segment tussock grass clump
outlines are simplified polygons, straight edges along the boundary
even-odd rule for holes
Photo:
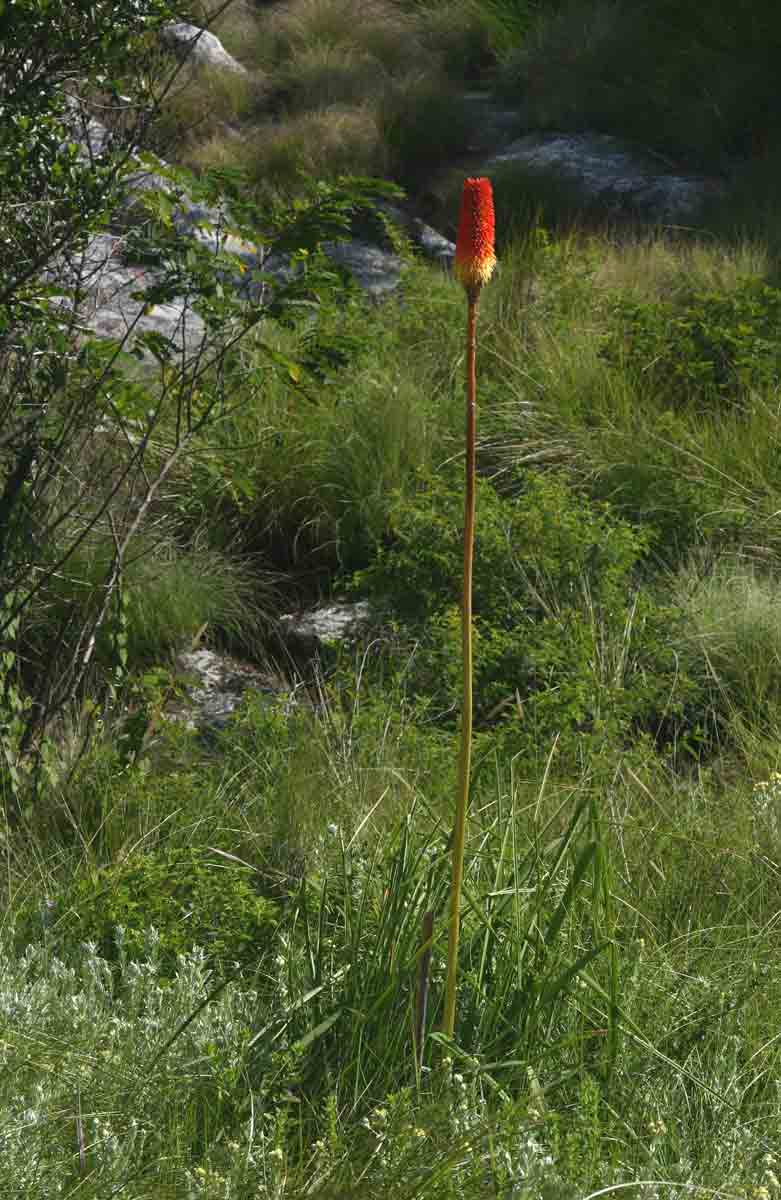
[[[285,4],[272,6],[263,16],[262,37],[269,63],[277,63],[294,58],[314,45],[333,48],[350,45],[366,52],[387,69],[394,70],[416,59],[420,51],[416,49],[416,31],[414,21],[397,6],[387,0],[293,0]]]
[[[776,728],[781,710],[781,611],[778,580],[772,575],[761,575],[753,565],[722,558],[704,569],[695,563],[687,565],[675,582],[690,637],[685,652],[699,660],[699,672],[708,681],[716,707],[722,709],[727,720],[732,716],[745,727],[767,732]]]
[[[157,113],[150,135],[150,147],[165,157],[175,152],[178,162],[187,165],[195,165],[201,143],[219,135],[225,140],[225,127],[236,127],[246,120],[259,103],[264,91],[263,77],[256,74],[248,76],[232,71],[186,65]]]
[[[405,271],[403,303],[388,300],[379,309],[356,296],[341,308],[324,313],[319,330],[306,325],[277,344],[308,365],[299,387],[268,386],[254,402],[236,414],[236,439],[253,445],[252,455],[241,459],[254,494],[242,503],[225,502],[226,518],[240,545],[259,550],[273,543],[286,567],[319,564],[350,570],[365,564],[375,543],[387,534],[390,495],[416,489],[416,474],[457,452],[461,421],[460,391],[457,381],[460,333],[456,318],[458,303],[447,277],[411,263]],[[414,345],[417,365],[414,374],[398,369],[404,346]]]
[[[186,648],[202,629],[219,630],[236,644],[257,646],[273,590],[249,563],[217,551],[197,538],[189,550],[177,547],[171,540],[141,536],[124,570],[122,584],[122,635],[130,663],[140,666],[168,661],[176,651]],[[110,567],[113,548],[108,539],[84,546],[69,562],[67,575],[55,576],[32,611],[26,633],[33,655],[50,653],[58,630],[67,629],[69,615],[99,608]],[[114,609],[98,637],[96,661],[104,667],[112,663],[117,652],[114,643],[119,630]],[[67,634],[59,646],[59,652],[68,655]]]
[[[375,57],[366,48],[347,43],[316,42],[304,44],[294,58],[286,60],[275,70],[275,83],[277,102],[284,105],[286,113],[290,115],[303,111],[324,109],[337,104],[361,103],[374,87],[381,92],[388,74]]]
[[[486,350],[502,380],[483,422],[485,454],[495,469],[519,464],[563,468],[574,482],[658,532],[657,553],[679,564],[703,538],[744,549],[751,556],[774,553],[778,543],[772,513],[777,493],[778,420],[775,327],[769,316],[778,293],[763,280],[769,257],[761,244],[747,243],[732,247],[708,241],[601,239],[569,235],[553,239],[534,231],[503,255],[503,270],[486,301]],[[762,324],[761,345],[742,356]],[[635,313],[639,324],[628,330],[627,314]]]
[[[470,40],[481,23],[470,6],[453,6],[454,22],[441,9],[408,11],[390,0],[371,0],[370,4],[329,0],[296,0],[264,9],[258,14],[258,31],[251,58],[265,90],[264,117],[246,132],[245,145],[236,144],[216,130],[191,160],[198,166],[236,164],[248,166],[262,193],[288,195],[295,190],[298,170],[330,179],[342,172],[388,174],[407,183],[450,154],[462,151],[469,140],[470,120],[458,93],[475,49]],[[484,37],[477,58],[487,54]]]
[[[382,174],[387,164],[385,147],[378,126],[376,113],[371,105],[335,105],[328,108],[304,111],[269,126],[255,129],[243,151],[251,177],[262,193],[289,195],[300,190],[302,172],[311,177],[330,178],[352,171],[370,174]]]

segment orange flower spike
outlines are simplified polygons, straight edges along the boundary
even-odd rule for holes
[[[486,178],[468,178],[464,181],[454,265],[454,275],[469,292],[478,291],[490,278],[496,265],[495,248],[495,219],[491,182]]]

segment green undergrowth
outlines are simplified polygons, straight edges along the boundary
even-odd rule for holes
[[[250,70],[239,96],[239,85],[209,75],[208,85],[215,94],[208,111],[195,91],[183,89],[167,104],[158,123],[158,136],[178,139],[177,156],[195,166],[245,166],[259,195],[289,198],[299,190],[301,169],[329,179],[341,171],[385,174],[408,184],[426,176],[432,166],[464,151],[473,123],[461,94],[469,81],[480,81],[511,34],[512,21],[471,0],[447,0],[431,5],[380,0],[345,3],[328,0],[293,0],[259,7],[234,6],[234,17],[223,16],[229,46],[234,43],[241,62]]]
[[[770,98],[773,91],[773,62],[781,34],[777,9],[772,3],[747,0],[710,0],[684,9],[666,0],[633,0],[625,4],[572,0],[566,4],[542,7],[528,37],[505,56],[500,84],[507,97],[524,100],[532,124],[539,128],[596,129],[632,139],[667,153],[675,161],[706,168],[721,167],[731,158],[764,154],[778,142],[779,126]]]
[[[317,707],[292,709],[252,700],[221,737],[219,756],[164,725],[143,759],[123,767],[110,744],[84,759],[68,793],[72,836],[57,839],[35,814],[6,840],[6,936],[15,935],[17,952],[0,955],[7,1124],[1,1152],[20,1196],[45,1194],[63,1180],[96,1197],[129,1173],[152,1194],[179,1196],[342,1195],[572,1195],[654,1179],[660,1195],[686,1188],[774,1189],[780,1116],[774,1084],[778,1047],[768,1032],[779,1002],[772,916],[779,904],[777,736],[754,748],[753,762],[733,756],[687,775],[673,771],[647,744],[621,751],[584,745],[580,767],[559,759],[555,740],[538,766],[504,754],[498,742],[475,772],[469,828],[457,1042],[443,1046],[436,1032],[443,992],[449,819],[454,783],[445,739],[403,692],[373,685],[364,670],[351,694],[339,679],[321,681]],[[434,912],[434,945],[422,1069],[417,1070],[412,1033],[424,912]],[[277,910],[258,941],[253,925],[258,883]],[[107,804],[98,822],[80,797],[92,785]],[[129,849],[118,858],[103,837],[112,822]]]
[[[774,23],[767,7],[528,5],[294,2],[227,12],[216,28],[254,76],[211,92],[196,158],[233,164],[232,104],[248,104],[238,157],[280,197],[302,188],[288,219],[338,232],[357,207],[297,172],[368,168],[415,174],[438,140],[447,153],[465,134],[450,91],[501,57],[504,81],[555,122],[573,119],[572,95],[624,134],[661,137],[669,154],[733,155],[755,154],[763,238],[707,228],[652,234],[577,221],[571,196],[537,196],[517,173],[496,175],[500,267],[479,305],[479,470],[475,569],[476,733],[468,823],[456,1039],[441,1036],[458,702],[465,304],[450,278],[405,247],[399,292],[379,305],[349,287],[312,247],[296,288],[195,381],[176,420],[216,398],[215,419],[161,479],[95,642],[82,646],[77,617],[100,610],[122,525],[108,520],[80,539],[80,475],[64,469],[40,563],[51,569],[25,612],[18,679],[3,656],[4,721],[20,704],[46,706],[34,684],[39,663],[89,664],[81,686],[27,749],[0,822],[0,1195],[20,1200],[121,1195],[152,1200],[303,1198],[583,1200],[625,1191],[649,1200],[692,1195],[771,1200],[781,1197],[777,917],[781,904],[780,350],[776,219],[770,206],[773,116],[757,106],[767,79],[755,17]],[[277,664],[278,694],[251,693],[221,730],[191,728],[173,656],[198,642]],[[369,634],[295,667],[269,632],[278,613],[333,596],[371,600]],[[107,375],[108,396],[83,444],[89,478],[111,475],[152,392]],[[17,555],[44,541],[23,493]],[[178,434],[164,413],[149,438],[152,467]],[[57,564],[60,542],[76,546],[67,572]],[[191,97],[166,131],[176,139]],[[723,69],[728,36],[738,73]],[[69,386],[86,379],[87,351]]]

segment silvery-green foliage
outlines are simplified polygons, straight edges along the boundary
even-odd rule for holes
[[[88,943],[79,962],[70,966],[50,956],[44,946],[30,946],[20,960],[13,957],[5,946],[0,951],[0,1075],[0,1179],[15,1181],[15,1196],[45,1198],[66,1195],[77,1178],[84,1177],[100,1194],[99,1182],[112,1189],[126,1176],[142,1170],[155,1176],[171,1158],[170,1145],[186,1130],[194,1104],[216,1102],[220,1087],[239,1067],[247,1031],[257,1007],[257,994],[251,989],[228,985],[213,1001],[200,1008],[211,986],[204,954],[197,949],[179,959],[179,970],[171,982],[161,983],[155,951],[156,934],[150,930],[147,960],[127,964],[118,978]],[[176,1031],[194,1013],[193,1018],[164,1054],[160,1053]],[[83,1146],[83,1164],[79,1164],[79,1139]],[[178,1136],[171,1124],[180,1124]]]

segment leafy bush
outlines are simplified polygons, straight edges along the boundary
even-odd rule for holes
[[[177,956],[197,946],[205,949],[211,959],[225,967],[236,961],[252,966],[268,948],[276,919],[275,905],[254,892],[246,869],[205,849],[181,848],[134,855],[123,861],[112,863],[76,881],[63,895],[53,925],[55,938],[67,951],[84,942],[95,942],[102,957],[115,963],[120,955],[135,960],[148,954],[150,928],[157,930],[160,959],[170,969],[174,968]]]
[[[614,306],[619,328],[609,335],[602,351],[609,361],[627,366],[638,374],[650,375],[670,401],[683,397],[708,403],[721,399],[733,399],[747,389],[766,389],[776,386],[781,378],[781,291],[756,279],[744,279],[731,292],[696,292],[678,306],[662,301],[646,303],[622,297]]]
[[[649,549],[650,535],[613,516],[607,504],[586,504],[557,477],[530,475],[522,480],[517,498],[504,498],[485,480],[479,482],[474,581],[476,712],[483,725],[501,715],[514,714],[521,745],[533,746],[560,733],[604,735],[637,723],[656,732],[671,714],[682,714],[684,700],[691,698],[687,679],[675,679],[674,658],[668,639],[679,618],[673,609],[657,604],[649,593],[636,591],[635,571]],[[355,576],[354,585],[364,590],[422,644],[413,669],[417,686],[449,710],[458,694],[460,676],[461,484],[451,479],[427,479],[417,497],[400,502],[392,516],[393,542],[379,549],[370,567]]]

